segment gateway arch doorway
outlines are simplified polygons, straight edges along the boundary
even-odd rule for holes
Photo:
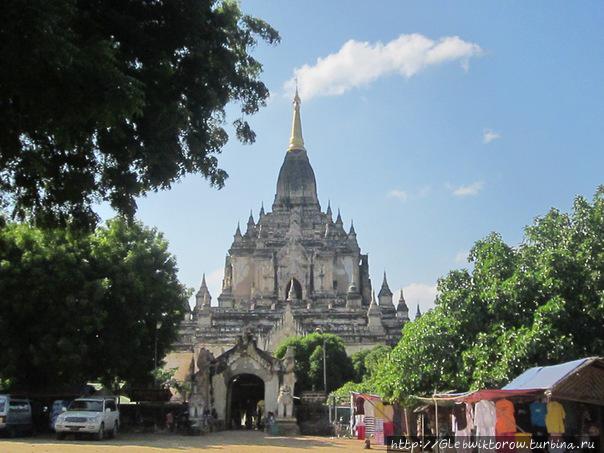
[[[252,374],[240,374],[233,377],[229,383],[227,404],[227,428],[238,430],[239,429],[261,429],[261,423],[264,413],[265,384],[261,378]]]

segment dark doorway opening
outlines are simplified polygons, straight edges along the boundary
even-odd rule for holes
[[[263,429],[262,420],[264,416],[264,381],[257,376],[250,374],[241,374],[234,377],[229,384],[228,415],[228,421],[227,426],[231,429]]]
[[[292,298],[296,300],[301,300],[302,298],[302,287],[300,283],[295,278],[291,278],[286,287],[286,291],[285,294],[286,300],[290,300],[290,292],[293,288]]]

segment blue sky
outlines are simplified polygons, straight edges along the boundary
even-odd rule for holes
[[[418,302],[425,310],[431,303],[437,278],[464,264],[463,258],[474,242],[492,231],[499,231],[511,245],[521,241],[523,227],[552,207],[568,210],[576,194],[591,197],[597,186],[604,183],[602,134],[604,110],[604,2],[595,1],[415,2],[389,1],[248,1],[241,2],[245,12],[265,19],[281,32],[282,43],[275,47],[260,45],[254,54],[264,65],[263,79],[273,94],[268,106],[250,119],[257,136],[256,144],[246,147],[232,138],[219,160],[230,176],[224,189],[217,191],[198,175],[189,176],[169,190],[140,199],[138,218],[164,232],[179,263],[181,281],[197,288],[205,271],[214,301],[219,293],[222,265],[238,221],[244,225],[252,208],[256,218],[262,200],[267,209],[272,205],[278,171],[287,146],[291,120],[290,81],[298,74],[302,99],[302,120],[305,143],[316,174],[321,206],[341,209],[345,225],[353,218],[361,249],[368,254],[374,286],[379,285],[385,268],[392,289],[404,288],[413,313]]]

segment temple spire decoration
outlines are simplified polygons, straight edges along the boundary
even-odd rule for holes
[[[393,295],[391,291],[387,282],[386,272],[384,271],[383,277],[383,281],[379,294],[377,295],[381,297],[385,296],[389,296],[391,297]]]
[[[409,311],[408,307],[404,298],[403,289],[401,289],[400,292],[400,296],[396,309],[396,317],[404,322],[409,321]]]
[[[293,102],[294,109],[293,113],[292,126],[292,130],[289,144],[288,151],[299,150],[304,150],[305,152],[304,141],[302,135],[302,130],[300,112],[300,106],[301,102],[300,98],[298,94],[298,89],[296,85],[296,90]]]
[[[422,314],[420,310],[419,303],[417,305],[417,309],[415,317],[415,321],[416,320],[420,318]]]
[[[261,204],[261,208],[259,214],[259,220],[263,218],[265,214],[264,206],[263,205],[263,201]]]

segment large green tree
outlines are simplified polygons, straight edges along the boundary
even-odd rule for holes
[[[0,228],[0,357],[0,381],[9,382],[10,388],[32,391],[75,387],[89,380],[99,380],[109,386],[120,380],[143,386],[152,380],[150,372],[154,365],[154,343],[157,332],[159,359],[175,339],[177,325],[186,308],[188,292],[176,279],[176,259],[167,251],[167,243],[157,231],[118,219],[114,219],[90,234],[73,233],[70,229],[42,229],[10,222]],[[159,319],[163,326],[155,332]]]
[[[5,0],[0,3],[0,167],[0,204],[7,204],[18,219],[30,218],[43,225],[65,223],[70,218],[87,227],[95,222],[94,203],[107,200],[119,213],[131,215],[136,209],[135,198],[147,192],[167,188],[186,173],[198,173],[210,180],[211,184],[221,187],[228,175],[218,167],[217,155],[229,138],[225,129],[225,106],[230,103],[238,104],[241,112],[233,124],[237,139],[251,143],[255,136],[245,118],[263,106],[268,96],[268,88],[258,79],[263,66],[249,53],[259,39],[271,43],[279,42],[279,34],[264,21],[241,13],[236,1],[220,0],[121,1],[105,0]]]
[[[350,358],[346,354],[345,346],[341,338],[333,334],[319,333],[314,333],[307,335],[290,337],[279,345],[275,351],[275,357],[282,358],[289,346],[294,347],[295,359],[295,370],[298,390],[320,390],[324,389],[323,380],[323,344],[325,348],[327,367],[327,388],[328,392],[339,387],[354,376],[354,372]]]
[[[364,349],[356,352],[351,355],[351,359],[354,372],[354,381],[358,383],[370,379],[381,363],[388,355],[391,350],[391,347],[386,345],[379,345],[369,349]]]
[[[492,234],[476,243],[470,253],[471,270],[456,270],[439,280],[436,307],[404,327],[401,340],[379,368],[375,381],[380,392],[390,398],[402,400],[410,395],[430,393],[435,390],[463,390],[472,388],[500,386],[530,366],[551,364],[580,357],[604,354],[604,187],[600,187],[591,202],[577,196],[571,214],[553,209],[526,228],[523,242],[517,247],[509,247],[498,234]]]

